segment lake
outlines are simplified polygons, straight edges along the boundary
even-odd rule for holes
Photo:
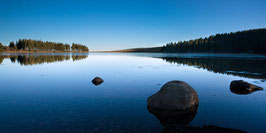
[[[266,89],[266,56],[260,55],[209,54],[172,54],[150,53],[99,53],[81,54],[60,53],[58,54],[4,54],[0,55],[0,130],[1,133],[87,133],[92,132],[99,133],[108,132],[117,133],[121,132],[130,133],[158,133],[165,132],[165,128],[158,118],[147,110],[147,98],[155,93],[167,82],[174,80],[184,81],[194,88],[199,97],[199,106],[188,123],[188,126],[195,127],[202,127],[205,125],[212,125],[218,127],[257,133],[262,132],[266,132],[266,94],[265,90],[255,92],[248,94],[240,94],[230,90],[230,82],[234,80],[243,80]],[[101,84],[96,86],[91,81],[98,76],[105,81]]]

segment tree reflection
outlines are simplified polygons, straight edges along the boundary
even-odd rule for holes
[[[87,58],[88,56],[89,55],[79,54],[75,53],[77,54],[73,54],[72,56],[72,60],[75,61],[81,60]]]
[[[41,64],[46,63],[59,62],[72,59],[71,58],[71,54],[63,54],[59,55],[8,55],[0,56],[0,64],[2,63],[4,59],[8,59],[9,58],[12,63],[16,63],[17,62],[22,65],[30,65]],[[81,60],[87,58],[88,56],[88,54],[84,54],[80,55],[77,54],[73,55],[72,56],[73,61]]]
[[[266,60],[254,60],[234,59],[223,59],[203,58],[169,58],[163,57],[162,59],[166,61],[167,62],[181,64],[192,66],[205,69],[211,72],[218,73],[227,74],[244,77],[249,78],[262,79],[266,79]]]
[[[4,56],[0,56],[0,63],[1,65],[4,59]]]

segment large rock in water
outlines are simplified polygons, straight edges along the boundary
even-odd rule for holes
[[[103,83],[103,79],[102,79],[99,77],[95,77],[92,81],[93,84],[96,85],[101,85],[99,84]]]
[[[151,108],[166,110],[184,110],[192,108],[196,106],[198,106],[199,102],[198,96],[196,92],[191,86],[186,83],[182,81],[171,81],[162,86],[162,87],[159,91],[148,98],[147,101],[148,107]]]
[[[260,87],[249,83],[242,80],[235,80],[230,83],[230,88],[231,92],[235,93],[236,94],[250,94],[254,92],[259,90],[263,90],[264,89]]]

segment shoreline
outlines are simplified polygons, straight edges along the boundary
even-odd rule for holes
[[[204,54],[202,55],[206,54],[210,54],[215,55],[215,54],[220,55],[229,55],[227,54],[234,55],[257,55],[266,56],[266,54],[262,54],[248,53],[202,53],[198,52],[200,53],[195,52],[191,53],[190,52],[184,53],[165,52],[154,52],[140,51],[124,50],[115,50],[113,51],[87,51],[89,52],[83,51],[4,51],[0,52],[0,54],[23,54],[40,53],[152,53],[169,54]]]
[[[250,53],[209,53],[193,52],[175,52],[177,53],[173,52],[150,52],[134,51],[126,51],[120,50],[122,51],[118,50],[120,51],[90,51],[90,53],[154,53],[169,54],[221,54],[219,55],[225,54],[240,55],[265,55],[266,57],[266,54]]]

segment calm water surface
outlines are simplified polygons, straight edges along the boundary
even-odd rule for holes
[[[0,56],[0,133],[83,133],[94,132],[98,133],[107,132],[119,133],[120,132],[146,132],[159,133],[163,131],[164,127],[156,117],[148,111],[146,102],[147,98],[158,91],[162,85],[171,80],[178,80],[185,81],[195,89],[199,96],[199,106],[196,114],[189,126],[201,127],[205,125],[212,125],[220,127],[236,129],[247,132],[266,132],[266,91],[259,91],[245,95],[241,95],[231,92],[229,87],[231,80],[244,80],[259,86],[266,88],[266,56],[234,55],[182,54],[153,54],[133,53],[129,54],[109,53],[107,54],[27,54],[22,55],[6,54]],[[104,81],[101,85],[96,86],[90,82],[95,76],[103,77]]]

